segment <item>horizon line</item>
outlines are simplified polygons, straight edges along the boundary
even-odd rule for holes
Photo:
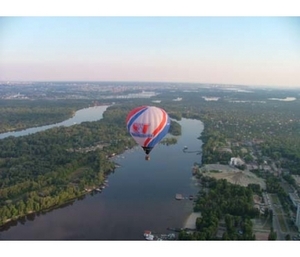
[[[0,80],[0,83],[17,83],[15,82],[22,83],[29,83],[54,82],[56,83],[61,82],[65,83],[72,82],[86,83],[84,82],[97,83],[147,83],[151,83],[172,84],[197,84],[206,85],[225,86],[236,86],[261,88],[266,87],[292,89],[300,89],[300,84],[299,86],[277,85],[261,85],[243,84],[221,83],[214,83],[208,82],[210,83],[202,82],[183,82],[161,81],[148,81],[122,80]]]

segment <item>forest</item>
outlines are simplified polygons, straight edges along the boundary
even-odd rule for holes
[[[61,100],[52,101],[46,100],[35,100],[31,101],[25,100],[4,100],[0,99],[0,133],[5,133],[3,132],[22,130],[30,127],[34,127],[56,123],[60,122],[67,119],[69,117],[77,110],[88,106],[92,103],[90,101],[74,100],[69,101]]]

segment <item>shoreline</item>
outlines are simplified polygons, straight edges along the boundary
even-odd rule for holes
[[[183,228],[194,229],[196,229],[196,221],[198,217],[201,217],[201,212],[192,212],[186,219],[184,223],[184,224]]]

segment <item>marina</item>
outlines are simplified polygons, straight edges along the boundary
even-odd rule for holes
[[[163,233],[159,233],[153,232],[150,230],[145,230],[143,235],[145,240],[150,241],[155,241],[172,240],[177,240],[178,238],[178,233],[182,232],[180,231],[192,232],[190,231],[195,231],[195,227],[191,228],[188,227],[182,228],[169,227],[168,226],[167,231],[173,231],[171,232]]]
[[[177,238],[175,233],[160,234],[158,233],[151,233],[153,232],[149,230],[145,230],[144,233],[144,238],[149,241],[158,241],[171,240],[175,240]]]

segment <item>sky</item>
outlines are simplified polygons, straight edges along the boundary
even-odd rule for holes
[[[300,87],[300,18],[287,16],[240,16],[129,16],[0,16],[0,81],[138,81],[206,83],[263,86]]]

